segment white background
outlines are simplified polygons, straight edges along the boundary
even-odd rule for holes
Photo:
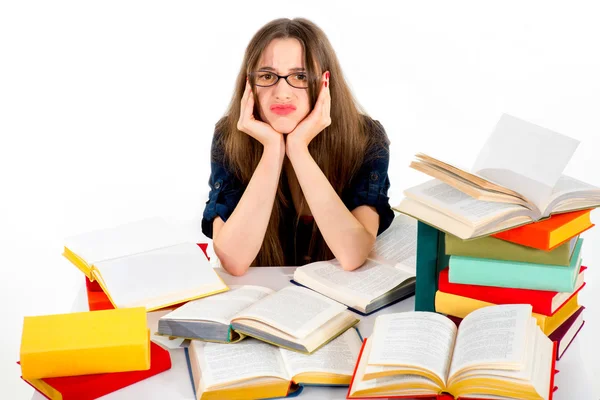
[[[1,338],[0,349],[0,386],[9,399],[31,398],[32,390],[19,380],[18,355],[23,315],[69,312],[83,276],[61,256],[64,236],[156,215],[199,224],[208,191],[210,141],[215,122],[223,115],[230,98],[245,48],[255,31],[275,17],[307,17],[319,25],[331,40],[355,96],[368,113],[383,124],[391,140],[390,195],[392,204],[400,202],[402,190],[427,178],[407,167],[416,151],[429,153],[468,168],[503,111],[582,141],[566,172],[584,181],[600,186],[600,118],[600,34],[599,13],[593,2],[376,2],[273,1],[261,2],[53,1],[4,1],[0,3],[0,269]],[[599,332],[597,265],[588,265],[588,285],[580,297],[588,321],[577,340],[590,345],[569,351],[588,351],[598,345],[593,336]],[[599,376],[596,362],[578,363],[574,357],[569,374]],[[600,233],[589,232],[587,248],[598,248]]]

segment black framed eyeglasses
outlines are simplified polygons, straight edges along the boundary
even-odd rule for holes
[[[307,89],[309,85],[308,75],[303,72],[297,72],[284,76],[279,75],[269,71],[258,71],[256,72],[252,72],[251,75],[253,79],[255,85],[261,87],[269,87],[274,85],[278,83],[279,79],[285,79],[287,83],[291,86],[295,88],[303,89]]]

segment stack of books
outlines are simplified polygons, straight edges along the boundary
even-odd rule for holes
[[[582,265],[583,233],[592,227],[590,212],[600,205],[600,188],[564,174],[564,170],[579,144],[577,140],[505,114],[501,118],[477,157],[471,172],[424,154],[418,154],[409,167],[435,178],[404,191],[405,198],[394,209],[415,218],[427,226],[419,234],[417,269],[417,308],[431,309],[429,299],[419,298],[419,293],[435,293],[435,311],[463,319],[470,311],[494,304],[529,304],[542,331],[558,343],[559,359],[584,324],[583,307],[578,301],[578,293],[583,288],[586,266]]]
[[[557,359],[561,357],[584,324],[583,309],[578,300],[578,294],[585,285],[584,276],[586,266],[582,265],[582,251],[584,240],[580,237],[581,233],[593,226],[590,220],[590,210],[586,210],[555,215],[546,220],[499,233],[488,237],[465,241],[451,234],[445,235],[445,251],[449,258],[449,267],[440,272],[435,302],[436,312],[462,318],[474,310],[494,304],[530,304],[538,324],[544,333],[558,343]]]
[[[176,228],[160,218],[151,218],[104,230],[89,232],[66,239],[63,255],[85,274],[89,312],[25,317],[21,342],[20,360],[22,379],[50,399],[94,399],[148,378],[171,368],[170,348],[180,347],[184,340],[164,338],[155,334],[159,318],[185,302],[229,290],[210,265],[206,253],[206,246],[186,242]]]
[[[165,371],[171,368],[171,359],[168,351],[149,341],[149,333],[146,322],[146,313],[143,307],[112,310],[25,317],[23,328],[20,352],[20,360],[22,379],[49,399],[76,400],[97,398]]]

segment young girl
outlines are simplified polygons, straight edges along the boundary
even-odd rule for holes
[[[389,161],[389,141],[381,124],[360,111],[344,79],[336,55],[323,31],[310,21],[299,18],[273,20],[256,33],[247,47],[233,97],[225,116],[216,124],[211,153],[210,194],[203,214],[202,229],[204,234],[213,239],[214,250],[226,271],[237,276],[244,274],[250,266],[272,266],[301,265],[311,262],[336,258],[345,270],[354,270],[363,264],[378,235],[389,227],[394,217],[387,195],[390,184],[387,172]]]

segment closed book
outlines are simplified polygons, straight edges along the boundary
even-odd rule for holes
[[[502,287],[565,292],[574,292],[576,280],[581,264],[581,248],[584,240],[579,238],[569,266],[538,264],[457,256],[450,256],[449,265],[449,281],[455,283]]]
[[[440,272],[438,287],[440,291],[487,302],[497,304],[531,304],[533,308],[533,312],[544,315],[551,316],[565,303],[569,300],[585,286],[584,277],[584,271],[588,267],[582,266],[576,282],[576,288],[574,292],[558,292],[524,289],[506,288],[486,286],[463,284],[452,283],[448,281],[449,269],[447,268]]]
[[[473,311],[486,307],[491,306],[495,304],[443,292],[438,290],[436,294],[436,312],[460,318],[464,318]],[[541,328],[545,335],[549,335],[553,332],[571,316],[576,312],[579,307],[577,294],[568,301],[555,313],[551,316],[548,316],[536,313],[531,314],[536,320],[537,324]]]
[[[452,255],[500,260],[568,266],[578,238],[577,236],[562,244],[550,251],[546,251],[520,245],[490,236],[471,240],[463,240],[453,235],[445,235],[445,246],[446,254]]]
[[[20,352],[21,373],[24,379],[33,379],[117,372],[146,370],[150,368],[150,345],[145,308],[136,308],[108,310],[39,316],[29,316],[24,318]]]
[[[491,236],[504,240],[525,246],[548,251],[553,249],[594,226],[590,219],[591,209],[551,215],[550,218],[494,234]]]
[[[150,351],[151,365],[149,370],[96,374],[65,377],[60,377],[37,379],[22,379],[49,399],[54,400],[92,400],[106,395],[160,373],[165,371],[171,368],[171,362],[170,355],[168,351],[153,343],[151,343]]]
[[[585,323],[582,313],[585,308],[584,306],[580,306],[578,310],[554,331],[549,337],[553,341],[558,343],[557,348],[557,361],[561,358],[576,336],[582,328]]]
[[[415,288],[415,311],[435,311],[435,294],[437,290],[439,272],[448,266],[449,257],[445,253],[445,247],[444,232],[418,220],[417,231],[416,271],[418,277]]]

